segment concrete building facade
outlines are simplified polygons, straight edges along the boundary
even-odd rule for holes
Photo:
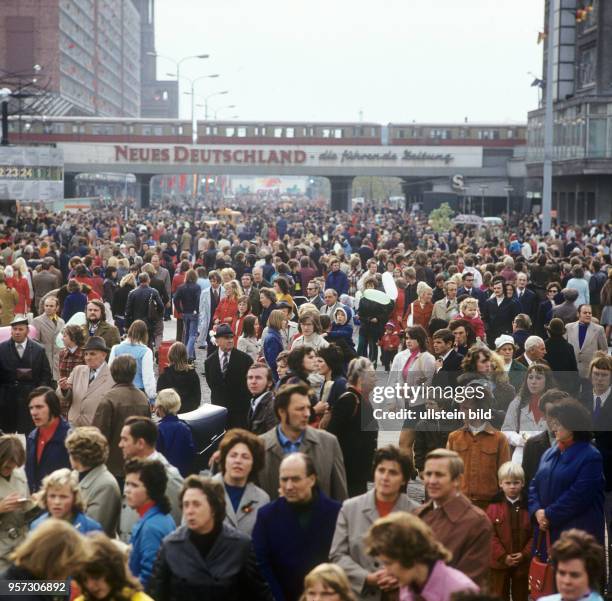
[[[602,0],[556,0],[555,27],[552,32],[554,45],[553,66],[554,137],[552,214],[560,221],[584,225],[589,221],[608,222],[612,219],[612,3]],[[529,113],[527,166],[528,190],[536,194],[541,193],[544,149],[544,111],[541,107]],[[546,73],[548,57],[545,50],[543,72]],[[547,0],[544,18],[547,24],[549,4]]]
[[[84,115],[136,117],[140,116],[141,94],[141,38],[140,15],[131,0],[3,0],[0,17],[0,77],[8,77],[12,81],[23,76],[24,81],[36,75],[37,85],[47,92],[42,97],[29,99],[30,110],[52,115]],[[34,71],[34,65],[40,65],[41,71]]]

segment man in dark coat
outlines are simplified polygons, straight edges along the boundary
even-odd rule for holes
[[[444,328],[433,333],[433,350],[436,357],[436,372],[432,379],[432,386],[457,386],[457,376],[463,371],[461,365],[464,357],[454,349],[455,339],[453,332],[450,329]]]
[[[278,421],[274,409],[274,395],[271,389],[274,383],[272,373],[269,367],[260,363],[254,363],[249,368],[247,375],[247,387],[251,395],[250,405],[247,416],[247,429],[255,434],[259,435],[263,434],[277,425]]]
[[[11,338],[0,344],[0,364],[2,372],[2,403],[0,407],[0,429],[6,433],[16,432],[24,434],[28,434],[34,427],[28,407],[28,397],[31,391],[40,386],[50,386],[52,378],[51,369],[43,346],[28,338],[28,322],[26,318],[18,317],[11,322]]]
[[[516,278],[516,298],[521,308],[519,312],[528,315],[533,322],[535,321],[539,302],[536,293],[527,288],[528,280],[527,273],[519,272]]]
[[[125,313],[125,324],[126,330],[136,320],[141,320],[146,323],[149,335],[149,345],[153,342],[156,323],[163,318],[163,312],[164,304],[159,294],[155,289],[150,287],[150,276],[145,272],[138,275],[139,286],[129,293],[127,299]],[[150,302],[156,307],[157,314],[154,317],[149,310]]]
[[[503,279],[498,279],[493,285],[493,296],[484,303],[483,319],[487,328],[487,341],[490,347],[494,349],[494,342],[496,338],[503,334],[511,334],[513,320],[520,311],[520,307],[515,299],[507,298],[504,294],[504,288]]]
[[[457,297],[464,295],[477,299],[481,313],[483,312],[486,300],[486,293],[478,288],[474,287],[474,274],[469,271],[465,271],[462,275],[462,285],[457,292]]]
[[[247,416],[250,405],[251,394],[247,386],[247,372],[253,361],[249,355],[235,348],[232,329],[226,324],[222,324],[217,327],[216,334],[217,350],[206,359],[204,375],[211,392],[211,403],[226,407],[228,412],[226,429],[238,427],[247,428]]]
[[[304,576],[319,563],[327,561],[341,504],[325,496],[316,486],[317,478],[312,460],[303,453],[293,453],[286,456],[280,465],[279,478],[282,496],[259,509],[253,533],[253,543],[260,571],[268,583],[275,599],[283,599],[287,601],[298,601],[302,593]]]

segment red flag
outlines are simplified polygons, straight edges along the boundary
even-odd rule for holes
[[[179,192],[184,192],[186,187],[187,175],[185,174],[180,174],[179,177],[179,181],[178,186]]]

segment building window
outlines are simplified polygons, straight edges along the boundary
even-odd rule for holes
[[[596,48],[592,46],[580,50],[579,58],[577,67],[578,75],[578,83],[581,88],[595,83],[596,59]]]

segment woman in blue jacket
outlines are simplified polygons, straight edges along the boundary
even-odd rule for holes
[[[552,431],[554,432],[556,443],[544,453],[529,489],[529,512],[536,522],[536,528],[534,532],[534,546],[537,542],[539,533],[549,531],[552,544],[560,537],[562,532],[572,528],[578,528],[594,536],[599,543],[604,545],[604,483],[602,455],[591,443],[591,420],[587,410],[575,399],[565,399],[556,404],[548,413]]]
[[[126,479],[124,492],[127,503],[130,507],[138,512],[140,518],[133,528],[130,540],[131,550],[129,561],[129,566],[132,573],[146,587],[163,538],[174,531],[176,526],[174,521],[170,514],[170,503],[165,494],[168,479],[165,468],[160,461],[152,460],[132,459],[127,462],[125,468]]]
[[[263,349],[265,359],[273,374],[273,378],[276,383],[279,377],[277,372],[276,359],[280,352],[284,350],[284,346],[281,332],[287,320],[284,310],[276,309],[271,312],[267,322],[267,333],[264,340]]]
[[[84,503],[80,493],[78,477],[76,473],[66,468],[62,468],[46,476],[43,480],[39,498],[39,506],[47,511],[31,523],[32,531],[49,518],[54,518],[69,522],[82,534],[93,531],[102,531],[102,526],[97,522],[84,514]]]

